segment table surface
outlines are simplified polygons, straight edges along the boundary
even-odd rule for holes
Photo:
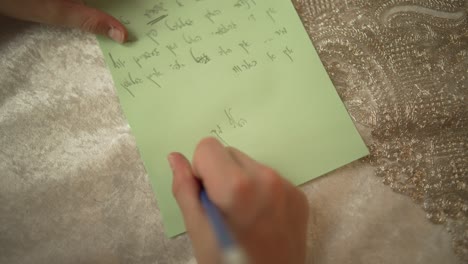
[[[370,157],[350,164],[301,187],[307,195],[311,209],[310,226],[308,233],[309,263],[462,263],[468,260],[467,186],[468,180],[468,105],[466,97],[468,93],[468,4],[465,0],[455,1],[417,0],[411,1],[317,0],[298,0],[295,4],[319,54],[350,114],[371,151]],[[171,240],[164,236],[160,213],[128,124],[122,114],[110,75],[94,36],[79,31],[22,22],[1,18],[0,37],[0,263],[195,263],[188,237],[183,235]]]

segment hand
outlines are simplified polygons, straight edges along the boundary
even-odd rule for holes
[[[306,254],[306,241],[308,213],[308,203],[303,193],[284,179],[273,170],[257,162],[238,150],[230,147],[225,147],[215,139],[209,138],[201,141],[195,151],[192,167],[184,156],[178,153],[171,153],[168,158],[173,172],[173,193],[183,214],[185,224],[193,245],[198,263],[220,263],[220,252],[210,223],[199,200],[200,180],[203,184],[210,198],[223,214],[227,223],[237,242],[245,251],[251,263],[288,263],[293,264],[305,262]]]
[[[126,41],[128,37],[128,33],[126,29],[118,20],[103,12],[86,6],[79,0],[2,0],[0,3],[0,14],[23,20],[49,24],[80,28],[81,29],[96,34],[106,35],[117,42],[122,43]]]

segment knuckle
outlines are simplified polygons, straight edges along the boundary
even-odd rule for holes
[[[232,191],[234,198],[241,197],[248,193],[250,189],[250,182],[247,177],[247,176],[241,172],[237,174],[237,175],[233,181],[232,187]]]
[[[108,27],[104,20],[105,20],[103,16],[96,10],[92,10],[84,16],[81,21],[79,27],[83,30],[95,33],[104,33],[106,32],[102,32]]]
[[[234,148],[230,146],[225,146],[225,150],[229,153],[230,153],[231,156],[233,156],[233,153],[237,153],[236,152],[235,148]],[[234,156],[233,158],[235,159]]]
[[[283,180],[282,179],[276,171],[268,167],[265,167],[261,169],[261,172],[265,180],[265,184],[270,187],[273,188],[277,188],[283,184]]]
[[[269,178],[280,178],[279,173],[273,169],[269,167],[263,166],[261,169],[261,173],[265,175]]]
[[[277,201],[285,199],[287,194],[287,182],[274,170],[270,168],[264,168],[265,169],[262,169],[263,176],[262,174],[264,188],[265,188],[267,200],[273,201]]]
[[[92,32],[96,32],[99,30],[100,26],[99,20],[96,17],[92,16],[86,16],[81,22],[79,26],[82,30]]]
[[[197,149],[201,149],[201,150],[205,149],[210,148],[214,145],[219,143],[215,138],[211,137],[206,137],[208,138],[203,138],[199,143],[197,147]]]
[[[244,206],[247,204],[252,202],[255,196],[255,187],[253,181],[249,178],[244,173],[240,172],[237,176],[232,182],[230,190],[230,203],[229,201],[230,206],[236,208],[240,206]]]
[[[217,142],[216,139],[215,139],[211,137],[207,137],[207,138],[202,139],[198,144],[195,149],[193,161],[196,162],[202,160],[205,155],[205,154],[209,153],[213,146],[218,143]]]
[[[225,149],[229,152],[234,153],[232,152],[236,152],[239,151],[235,148],[231,146],[226,146]]]

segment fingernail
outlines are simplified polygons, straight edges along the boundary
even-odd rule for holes
[[[167,158],[170,166],[173,172],[175,171],[175,160],[174,153],[173,155],[172,153],[168,155]]]
[[[108,36],[114,40],[115,41],[119,43],[123,43],[124,41],[124,34],[119,30],[115,28],[111,27],[111,28],[108,32]]]

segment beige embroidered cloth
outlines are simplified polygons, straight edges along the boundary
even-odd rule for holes
[[[309,263],[466,263],[468,259],[468,103],[468,32],[467,1],[403,0],[300,0],[295,4],[336,87],[372,153],[370,157],[347,166],[301,187],[309,198],[311,210],[309,237]],[[121,112],[111,79],[94,36],[77,31],[14,21],[2,18],[0,25],[0,263],[195,263],[188,238],[183,236],[172,239],[165,238],[157,205],[127,122]]]

